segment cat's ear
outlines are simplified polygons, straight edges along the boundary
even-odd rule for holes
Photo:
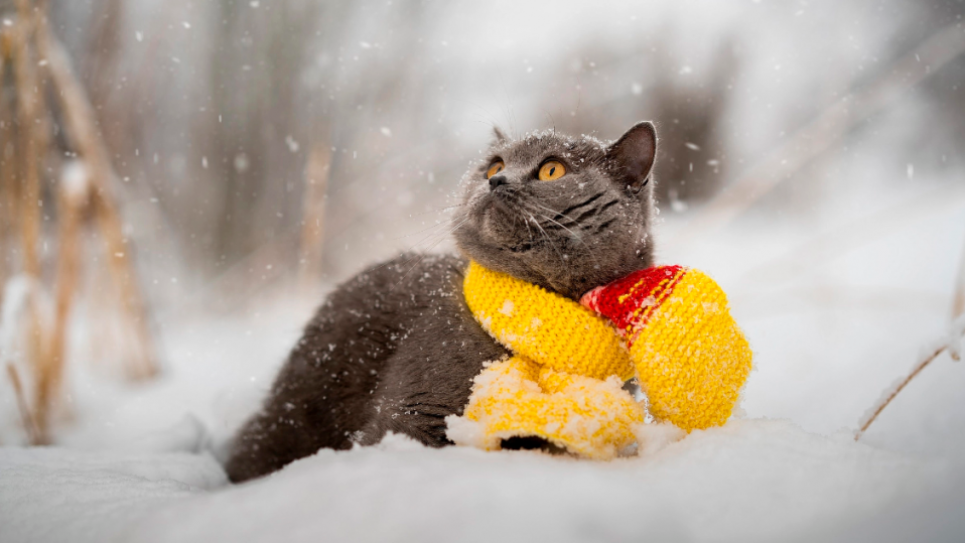
[[[651,122],[645,121],[634,125],[606,150],[606,158],[619,176],[619,181],[625,183],[635,193],[648,184],[653,166],[655,161],[657,141],[655,127]]]
[[[492,145],[500,145],[508,142],[508,138],[498,127],[494,125],[493,130],[494,139]]]

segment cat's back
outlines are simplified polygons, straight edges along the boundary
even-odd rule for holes
[[[358,373],[359,366],[369,368],[365,383],[377,386],[371,394],[377,397],[399,397],[422,393],[435,395],[446,391],[460,407],[469,382],[480,370],[482,362],[502,357],[506,351],[487,334],[473,317],[464,299],[463,284],[469,260],[453,255],[433,255],[405,253],[387,262],[364,270],[332,293],[309,324],[303,340],[316,349],[333,351],[331,368],[347,365],[352,367],[351,373]],[[342,345],[328,343],[334,337],[340,338]]]
[[[314,376],[327,379],[333,374],[356,377],[360,387],[371,387],[385,375],[389,361],[415,339],[427,340],[426,335],[437,335],[441,341],[460,330],[477,327],[465,305],[462,288],[467,261],[454,255],[435,255],[404,253],[397,257],[364,270],[335,289],[326,299],[306,327],[303,335],[278,378],[275,389],[290,388],[292,380],[310,380]]]
[[[363,270],[332,292],[320,308],[314,320],[325,320],[329,309],[334,308],[351,312],[365,312],[360,317],[367,319],[418,317],[426,311],[435,311],[462,305],[462,284],[468,263],[465,259],[454,255],[441,255],[410,253],[404,253],[388,261]]]
[[[429,445],[445,445],[443,417],[460,412],[469,397],[471,382],[485,361],[500,357],[505,351],[484,332],[467,309],[461,289],[468,261],[454,255],[405,254],[364,270],[335,289],[320,306],[279,373],[261,410],[239,433],[226,468],[232,481],[240,481],[274,471],[291,461],[326,447],[345,449],[356,443],[375,443],[388,431],[405,433]]]

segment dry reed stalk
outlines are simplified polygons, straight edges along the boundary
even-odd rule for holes
[[[11,363],[7,363],[6,367],[7,373],[13,387],[19,412],[21,416],[24,429],[27,434],[29,443],[36,445],[41,444],[38,430],[30,411],[28,402],[26,401],[21,380],[15,366]]]
[[[17,96],[18,152],[15,156],[19,180],[19,223],[21,238],[23,272],[39,286],[41,273],[38,250],[40,230],[40,207],[41,201],[39,164],[43,139],[39,133],[41,126],[39,122],[42,97],[35,69],[37,63],[31,51],[31,42],[36,30],[34,19],[21,0],[18,4],[20,13],[12,34],[13,45],[12,49],[14,81]],[[37,289],[32,289],[27,303],[28,335],[26,347],[26,357],[40,381],[47,370],[44,358],[45,331],[41,317]],[[40,442],[46,442],[45,420],[38,420],[36,439]]]
[[[19,173],[19,194],[20,228],[24,274],[31,278],[36,285],[40,284],[40,266],[38,250],[40,233],[41,183],[39,168],[40,160],[44,153],[46,138],[42,133],[44,127],[41,121],[44,105],[41,87],[36,71],[37,59],[31,46],[36,34],[36,20],[26,1],[18,0],[18,18],[12,34],[13,46],[11,50],[17,102],[18,138],[17,169]],[[51,368],[46,356],[47,334],[40,315],[39,291],[31,290],[27,305],[28,332],[26,357],[35,373],[35,384],[51,380]],[[49,444],[49,404],[52,398],[42,395],[37,389],[31,443],[38,444]]]
[[[43,370],[39,374],[36,383],[35,406],[34,411],[40,442],[50,443],[50,423],[62,385],[70,311],[79,279],[79,254],[81,222],[82,213],[88,199],[87,179],[71,179],[65,174],[58,196],[59,222],[59,242],[57,263],[55,308],[53,328],[43,353]],[[87,175],[79,172],[75,175]]]
[[[869,416],[861,423],[859,428],[855,433],[854,440],[858,441],[880,414],[891,402],[924,368],[941,355],[944,351],[948,350],[949,342],[944,342],[935,348],[914,367],[907,377],[900,382],[877,403],[872,409]],[[952,341],[959,340],[965,331],[965,319],[959,319],[956,323],[955,337]],[[952,353],[958,350],[953,348]]]
[[[958,271],[956,284],[953,297],[952,312],[952,319],[956,319],[965,314],[965,246],[963,249]]]
[[[855,126],[894,101],[909,89],[937,72],[942,67],[965,51],[965,36],[959,24],[953,24],[936,33],[900,59],[884,74],[857,92],[849,94],[828,108],[813,121],[804,127],[733,183],[704,209],[672,242],[687,243],[721,227],[741,214],[804,166],[836,144]]]
[[[12,34],[14,79],[17,94],[18,146],[17,162],[21,192],[20,207],[20,223],[24,273],[33,278],[39,278],[40,274],[39,258],[37,250],[40,227],[40,195],[39,152],[36,132],[40,99],[34,62],[29,47],[33,26],[30,19],[19,19]]]
[[[949,349],[950,342],[960,341],[965,332],[965,320],[960,311],[953,316],[952,337],[934,348],[930,354],[922,359],[913,369],[907,377],[903,380],[874,407],[869,417],[863,422],[855,433],[855,442],[859,439],[887,406],[920,372],[943,352],[949,350],[950,356],[956,361],[960,359],[959,349]],[[962,289],[962,280],[960,276],[956,289],[956,300]],[[965,268],[965,254],[963,254],[963,268]]]
[[[14,230],[15,203],[18,199],[13,169],[11,165],[13,161],[13,133],[10,116],[4,96],[0,92],[0,256],[11,254],[6,246]],[[9,40],[6,33],[0,33],[0,90],[3,86],[4,76],[9,62]],[[3,300],[3,288],[10,273],[8,258],[0,258],[0,305]],[[8,154],[8,143],[10,147]]]
[[[324,234],[325,198],[330,168],[330,153],[327,145],[317,144],[313,149],[306,164],[305,179],[305,195],[299,255],[300,273],[299,283],[303,291],[314,289],[320,276]]]
[[[38,30],[38,44],[41,55],[47,60],[47,67],[64,115],[65,131],[74,147],[87,165],[93,187],[91,194],[96,221],[104,241],[110,270],[118,289],[128,324],[132,327],[135,338],[134,347],[138,351],[127,368],[129,376],[138,380],[148,378],[157,373],[154,342],[149,329],[146,306],[133,267],[133,261],[123,233],[122,222],[111,192],[116,176],[110,163],[108,152],[97,129],[94,114],[83,88],[74,74],[64,47],[49,31],[45,24],[40,24]]]

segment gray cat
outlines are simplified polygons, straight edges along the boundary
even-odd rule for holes
[[[502,358],[509,353],[480,327],[466,307],[461,289],[468,258],[577,301],[584,292],[652,264],[653,247],[650,226],[653,213],[653,183],[649,183],[656,152],[656,135],[652,123],[640,122],[609,146],[589,136],[567,137],[550,131],[512,141],[498,130],[487,159],[465,174],[463,202],[453,219],[455,241],[463,256],[419,256],[407,254],[362,272],[332,292],[305,329],[275,381],[262,409],[240,430],[225,469],[232,481],[238,482],[265,475],[323,448],[348,449],[355,443],[366,445],[378,443],[388,431],[405,434],[431,446],[447,446],[445,416],[462,413],[471,391],[472,379],[482,370],[484,362]],[[531,448],[548,446],[536,438],[504,441],[504,448]]]

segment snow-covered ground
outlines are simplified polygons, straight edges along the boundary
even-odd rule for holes
[[[391,437],[378,446],[345,452],[324,450],[266,479],[235,487],[215,488],[224,476],[210,456],[179,453],[82,453],[63,449],[38,452],[2,449],[0,518],[8,541],[102,541],[121,540],[166,542],[251,541],[491,541],[498,540],[595,541],[636,540],[674,541],[799,540],[834,525],[864,532],[876,528],[876,513],[895,504],[910,505],[946,489],[948,465],[924,462],[865,445],[856,445],[846,432],[829,437],[806,433],[789,421],[747,420],[699,433],[641,457],[594,463],[527,452],[488,453],[469,448],[427,449],[402,437]]]
[[[921,182],[838,201],[835,208],[784,219],[751,214],[692,244],[672,243],[690,221],[690,212],[663,212],[660,261],[686,263],[711,272],[728,291],[735,313],[755,349],[755,369],[745,390],[742,416],[721,427],[667,443],[658,430],[639,456],[601,463],[523,452],[488,453],[468,448],[428,449],[396,435],[375,447],[339,452],[324,450],[264,479],[240,486],[229,486],[217,460],[228,437],[254,409],[313,308],[314,300],[283,298],[252,302],[230,315],[174,307],[160,317],[166,368],[160,379],[138,387],[122,384],[90,364],[97,350],[80,343],[69,381],[72,418],[57,429],[59,447],[43,449],[0,447],[0,541],[451,541],[530,540],[585,541],[960,540],[965,532],[965,466],[959,453],[965,440],[965,368],[943,355],[911,383],[858,444],[851,433],[864,413],[893,382],[907,373],[928,343],[945,333],[955,278],[965,244],[965,185]],[[6,444],[22,438],[9,419],[2,435]],[[4,413],[15,413],[8,394],[3,396]]]

